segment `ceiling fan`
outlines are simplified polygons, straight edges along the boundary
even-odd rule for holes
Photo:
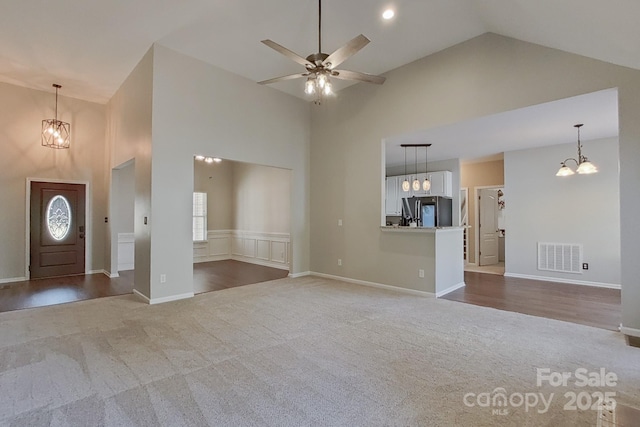
[[[318,36],[318,53],[313,53],[304,58],[290,50],[270,40],[261,40],[266,45],[306,68],[305,72],[275,78],[258,82],[263,85],[293,79],[306,77],[305,92],[310,95],[316,95],[315,103],[320,104],[324,95],[332,94],[331,76],[343,80],[353,80],[377,84],[381,84],[385,81],[384,77],[353,71],[334,69],[339,65],[356,53],[370,42],[368,38],[361,34],[356,37],[329,55],[322,52],[322,11],[321,0],[319,0]]]

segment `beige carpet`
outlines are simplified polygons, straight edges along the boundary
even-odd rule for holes
[[[5,426],[326,426],[392,426],[595,425],[596,411],[563,411],[565,391],[614,391],[619,401],[636,407],[640,405],[640,350],[626,346],[620,334],[595,328],[470,305],[309,277],[297,279],[286,279],[204,294],[192,299],[155,306],[144,305],[130,295],[0,314],[0,425]],[[556,393],[548,413],[542,414],[521,407],[508,407],[508,415],[492,415],[492,407],[465,406],[463,399],[467,393],[490,393],[502,386],[506,393]],[[572,372],[583,367],[592,372],[602,367],[620,377],[616,387],[536,387],[536,367]]]

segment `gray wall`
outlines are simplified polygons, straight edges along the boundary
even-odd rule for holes
[[[244,163],[235,163],[233,170],[233,229],[257,232],[290,233],[290,198],[291,190],[290,179],[291,171],[287,169],[268,167]]]
[[[150,281],[151,253],[151,236],[153,221],[151,214],[151,135],[153,72],[153,52],[151,48],[134,69],[107,105],[107,137],[109,156],[109,170],[131,161],[135,162],[135,200],[134,213],[135,259],[134,289],[150,299],[151,295]],[[110,256],[108,270],[114,274],[117,269],[117,230],[110,226],[106,243]],[[110,217],[114,216],[115,205],[110,203]],[[115,196],[110,194],[110,201]],[[144,224],[145,217],[149,220]]]
[[[105,106],[65,97],[63,88],[58,100],[58,119],[71,123],[71,147],[67,150],[57,150],[41,146],[41,121],[54,117],[55,95],[53,88],[46,92],[0,83],[0,145],[2,152],[0,159],[0,198],[2,209],[2,220],[0,224],[0,281],[25,278],[27,257],[26,250],[27,225],[26,214],[26,181],[28,177],[46,179],[89,181],[90,199],[86,201],[89,209],[90,234],[87,241],[87,270],[102,270],[104,266],[104,239],[105,229],[104,218],[107,212],[107,200],[105,176]]]
[[[112,174],[113,184],[111,201],[112,209],[111,227],[118,233],[134,233],[134,227],[135,188],[135,164],[132,162],[119,169],[113,169]]]
[[[234,163],[226,160],[220,163],[216,163],[208,164],[202,161],[194,160],[194,191],[207,193],[207,226],[208,230],[228,230],[233,228],[233,197],[234,193],[233,176]]]
[[[618,139],[606,139],[583,142],[584,152],[598,168],[599,173],[590,175],[574,175],[567,177],[555,177],[560,161],[577,155],[575,143],[525,150],[505,152],[504,159],[506,206],[506,273],[591,282],[610,285],[620,285],[620,209],[618,166]],[[537,242],[568,243],[582,244],[584,261],[589,263],[589,269],[577,274],[542,271],[537,270]]]
[[[381,141],[388,136],[421,130],[614,87],[618,87],[620,123],[619,145],[620,155],[621,242],[623,313],[623,323],[640,331],[640,281],[640,264],[634,259],[640,251],[640,227],[636,218],[640,205],[640,71],[634,70],[493,34],[486,34],[389,72],[384,86],[358,84],[340,92],[337,97],[314,109],[312,117],[311,173],[311,258],[313,271],[415,288],[413,274],[426,259],[427,254],[417,238],[409,236],[394,237],[394,247],[388,246],[384,235],[379,231],[383,173],[381,169]],[[341,270],[336,267],[334,259],[341,256],[346,260]],[[338,218],[343,218],[345,226],[340,228],[335,225]],[[398,263],[398,256],[403,253],[411,254]]]
[[[166,48],[156,45],[154,49],[153,104],[152,208],[154,213],[152,248],[151,281],[152,299],[190,294],[193,290],[191,226],[193,179],[193,155],[197,153],[232,160],[292,169],[291,206],[292,272],[297,273],[309,270],[309,149],[310,127],[308,103],[279,92]],[[167,274],[167,283],[159,283],[160,274]]]
[[[207,192],[207,224],[209,230],[235,230],[274,233],[290,233],[290,199],[291,195],[290,170],[240,162],[229,161],[225,159],[220,163],[207,164],[201,161],[194,160],[194,191]]]

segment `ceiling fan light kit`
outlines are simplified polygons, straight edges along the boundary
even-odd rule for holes
[[[306,77],[305,88],[306,94],[315,96],[314,103],[318,105],[322,103],[323,98],[333,94],[333,86],[331,82],[331,78],[343,80],[353,80],[376,84],[381,84],[385,81],[384,77],[346,70],[334,69],[360,50],[370,42],[368,38],[361,34],[329,55],[322,52],[322,9],[321,0],[319,0],[318,5],[318,53],[314,53],[304,58],[290,50],[270,40],[263,40],[262,43],[277,51],[297,63],[305,67],[305,72],[275,78],[259,82],[259,84],[269,84],[287,80]]]

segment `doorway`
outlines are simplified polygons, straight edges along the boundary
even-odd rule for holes
[[[81,274],[85,274],[86,234],[85,212],[86,206],[86,184],[30,181],[29,259],[28,266],[30,279]]]
[[[475,216],[475,253],[476,265],[465,265],[465,271],[471,271],[501,275],[505,274],[505,236],[506,232],[504,222],[504,190],[502,186],[481,186],[475,188],[476,211]]]

